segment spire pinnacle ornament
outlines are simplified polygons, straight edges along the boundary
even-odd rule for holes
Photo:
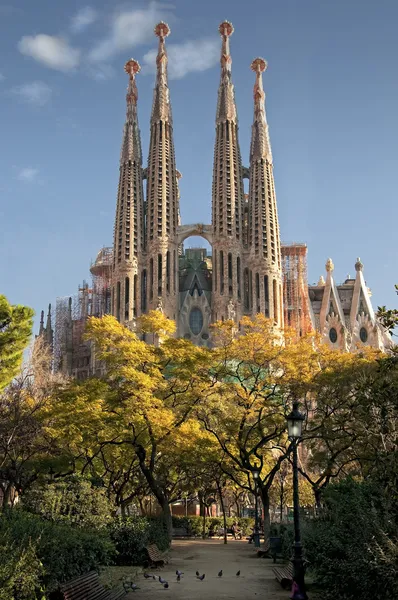
[[[250,68],[256,74],[256,78],[253,91],[254,103],[254,115],[252,136],[251,153],[252,158],[260,159],[261,158],[267,159],[271,164],[272,160],[272,155],[265,109],[265,95],[263,87],[262,73],[267,69],[268,63],[264,58],[258,57],[252,61]]]
[[[233,34],[234,30],[233,24],[226,20],[219,25],[219,32],[222,38],[222,43],[221,58],[220,60],[222,69],[230,71],[231,69],[232,58],[231,58],[229,46],[229,37]]]
[[[162,121],[167,121],[172,122],[171,108],[170,104],[168,82],[167,68],[168,60],[165,44],[165,38],[170,35],[170,29],[167,23],[161,21],[155,26],[154,31],[155,35],[159,38],[159,42],[158,51],[156,59],[156,80],[154,92],[154,97],[152,111],[151,123]]]

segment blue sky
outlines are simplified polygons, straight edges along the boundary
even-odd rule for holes
[[[252,109],[253,74],[249,67],[253,57],[264,56],[270,65],[264,77],[282,240],[307,242],[309,250],[309,282],[316,282],[329,255],[333,258],[337,282],[353,272],[357,255],[363,260],[365,277],[373,292],[374,304],[398,305],[392,285],[398,281],[396,227],[398,212],[396,176],[398,160],[398,119],[397,35],[398,7],[396,0],[252,0],[245,2],[234,0],[176,0],[172,3],[106,1],[0,0],[0,290],[14,303],[28,304],[38,312],[57,297],[76,292],[100,246],[111,245],[118,176],[118,163],[125,108],[126,76],[122,67],[130,56],[139,60],[143,68],[137,79],[139,94],[139,115],[144,153],[146,157],[153,83],[153,54],[157,44],[152,28],[160,18],[170,23],[172,33],[168,41],[177,166],[181,172],[181,208],[183,223],[210,222],[212,164],[220,40],[217,30],[220,20],[229,19],[236,29],[231,41],[232,65],[240,123],[240,142],[244,164],[248,163]]]

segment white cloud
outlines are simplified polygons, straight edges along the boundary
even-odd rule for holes
[[[39,173],[39,170],[35,168],[29,167],[25,167],[20,170],[18,174],[18,179],[21,181],[27,182],[31,182],[35,181]]]
[[[0,74],[0,82],[5,80],[5,76],[1,73]]]
[[[69,46],[68,42],[64,38],[43,34],[39,34],[35,36],[26,36],[21,39],[18,44],[19,51],[23,54],[29,56],[48,67],[62,71],[70,71],[77,67],[80,61],[80,50]]]
[[[13,88],[9,92],[19,97],[22,101],[38,106],[44,106],[51,98],[52,93],[52,89],[45,83],[40,81],[32,81]]]
[[[216,39],[200,39],[202,40],[187,41],[180,44],[167,44],[168,64],[168,71],[170,79],[179,79],[192,72],[199,72],[207,70],[217,64],[220,54],[220,42]],[[154,72],[156,69],[156,60],[157,50],[153,49],[146,53],[143,58],[143,64],[146,68],[143,72]]]
[[[80,9],[77,13],[72,19],[71,25],[71,29],[73,33],[79,33],[81,32],[96,21],[98,17],[98,14],[96,10],[89,6]]]
[[[115,70],[112,66],[105,64],[98,63],[94,65],[90,65],[86,70],[87,75],[93,79],[97,81],[105,81],[113,78],[115,74]]]
[[[162,5],[156,2],[150,2],[146,8],[130,10],[116,13],[112,19],[111,26],[111,30],[108,36],[94,46],[89,54],[89,59],[93,61],[102,61],[108,59],[122,51],[127,50],[133,47],[144,43],[153,38],[154,35],[153,30],[157,22],[170,18],[171,5]]]

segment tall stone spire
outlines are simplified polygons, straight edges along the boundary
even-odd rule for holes
[[[218,28],[222,39],[221,58],[221,71],[216,114],[216,134],[214,155],[212,201],[213,251],[213,319],[228,318],[228,305],[233,301],[238,320],[242,314],[240,303],[242,294],[242,261],[241,257],[243,249],[243,212],[244,196],[241,158],[238,137],[238,123],[233,84],[231,78],[231,66],[232,62],[229,45],[229,39],[235,29],[230,22],[224,20]]]
[[[51,308],[51,304],[49,304],[45,331],[45,335],[46,341],[48,345],[51,350],[53,347],[53,331],[52,327]]]
[[[161,22],[156,25],[154,31],[159,40],[158,52],[156,60],[156,77],[150,127],[150,141],[147,174],[146,253],[146,264],[141,273],[142,291],[142,311],[146,311],[160,306],[168,318],[175,319],[177,314],[178,274],[177,230],[179,211],[178,173],[176,169],[171,108],[167,72],[167,55],[165,39],[171,32],[167,23]]]
[[[124,68],[129,77],[129,83],[126,96],[127,106],[126,121],[124,126],[120,160],[119,182],[114,233],[112,301],[112,312],[121,323],[128,323],[137,316],[139,308],[139,283],[138,278],[140,258],[142,254],[143,246],[144,213],[142,173],[142,154],[137,112],[137,104],[138,96],[135,78],[140,69],[139,63],[132,58],[126,63]]]
[[[44,330],[44,310],[42,310],[41,313],[40,323],[39,332],[39,336],[43,334]]]
[[[265,109],[265,94],[263,89],[262,74],[267,68],[266,60],[257,57],[251,64],[251,68],[255,73],[256,77],[254,87],[254,114],[250,152],[249,197],[249,251],[251,267],[253,272],[252,303],[252,314],[260,312],[271,318],[278,326],[283,326],[282,293],[282,282],[280,237],[273,172],[273,162]]]

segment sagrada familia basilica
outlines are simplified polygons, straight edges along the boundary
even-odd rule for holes
[[[170,92],[168,85],[166,39],[170,32],[169,26],[161,21],[154,29],[159,44],[156,62],[156,77],[150,126],[149,154],[147,164],[143,164],[138,116],[137,76],[140,71],[139,63],[132,59],[125,64],[128,77],[127,110],[122,140],[113,247],[101,249],[91,269],[92,285],[84,283],[75,296],[57,299],[54,332],[50,309],[45,327],[43,314],[39,331],[54,347],[54,369],[82,378],[97,372],[90,345],[81,338],[87,318],[111,313],[123,324],[133,328],[136,318],[151,310],[160,310],[177,324],[177,335],[200,345],[211,345],[211,324],[218,320],[232,319],[238,323],[242,316],[262,313],[279,327],[292,326],[300,335],[312,329],[318,330],[325,341],[335,348],[351,350],[364,343],[383,350],[391,345],[391,340],[377,320],[363,274],[363,265],[358,257],[355,263],[356,276],[338,285],[333,278],[334,265],[330,258],[326,263],[326,278],[321,277],[316,285],[307,285],[307,248],[305,244],[281,244],[271,150],[262,77],[268,65],[261,57],[251,63],[254,81],[254,111],[248,167],[244,166],[239,146],[238,121],[231,70],[230,38],[234,30],[231,23],[225,21],[218,26],[221,39],[221,72],[216,111],[211,224],[182,225],[180,217],[179,172],[176,165]],[[211,256],[204,248],[184,248],[184,241],[191,236],[203,237],[212,248]],[[249,180],[249,193],[244,194],[244,178]]]

